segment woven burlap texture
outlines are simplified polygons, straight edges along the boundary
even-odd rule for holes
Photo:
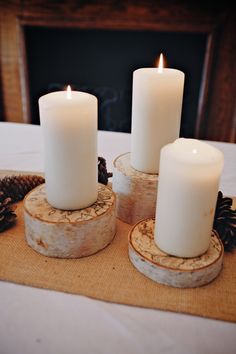
[[[137,271],[130,262],[128,258],[128,245],[127,236],[131,227],[117,219],[117,233],[112,243],[105,249],[94,255],[79,259],[60,259],[44,257],[36,252],[27,245],[24,233],[23,202],[17,204],[17,224],[0,235],[0,279],[25,285],[83,295],[93,298],[111,302],[185,313],[211,318],[232,321],[236,321],[236,254],[225,254],[223,271],[213,282],[203,287],[191,289],[178,289],[158,284],[147,278]]]

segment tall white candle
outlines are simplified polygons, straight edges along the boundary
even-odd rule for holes
[[[55,92],[40,97],[39,102],[40,120],[42,128],[44,147],[44,155],[46,188],[47,200],[53,206],[60,209],[68,210],[72,210],[84,208],[94,203],[97,198],[97,98],[90,94],[68,90],[68,91]]]
[[[161,152],[159,182],[158,190],[156,214],[155,237],[155,241],[159,248],[169,254],[181,257],[194,257],[203,254],[209,247],[211,232],[212,228],[219,184],[219,181],[223,166],[223,156],[222,152],[206,143],[193,139],[189,139],[179,138],[174,143],[169,144],[162,148]]]
[[[131,166],[137,170],[147,173],[158,173],[159,169],[159,165],[160,151],[163,146],[173,141],[179,137],[184,81],[184,73],[178,70],[163,68],[162,65],[158,68],[142,68],[135,71],[133,75],[132,119],[131,146]]]

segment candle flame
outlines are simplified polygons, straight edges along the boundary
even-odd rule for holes
[[[66,89],[67,93],[67,99],[72,99],[71,91],[71,87],[69,84],[67,87],[67,91]]]
[[[163,72],[163,55],[161,52],[159,59],[158,68],[158,72],[161,73]]]

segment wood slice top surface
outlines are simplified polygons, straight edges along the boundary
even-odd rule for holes
[[[133,168],[130,163],[130,153],[126,153],[121,155],[120,155],[114,160],[113,164],[115,168],[116,168],[126,176],[128,176],[134,178],[143,179],[152,181],[156,181],[158,176],[157,174],[150,174],[139,171]]]
[[[149,218],[140,222],[134,226],[130,232],[129,237],[129,244],[134,250],[137,253],[143,258],[150,262],[159,267],[166,268],[178,271],[192,271],[201,269],[210,266],[216,262],[222,257],[223,251],[223,244],[213,230],[211,239],[210,246],[207,252],[200,256],[193,258],[182,258],[169,255],[162,251],[157,246],[154,241],[154,229],[155,221],[153,218]]]
[[[86,208],[78,210],[72,211],[66,211],[54,208],[47,202],[46,195],[45,184],[42,184],[27,194],[24,200],[24,207],[26,212],[35,218],[42,220],[45,222],[56,223],[69,223],[67,222],[73,223],[82,222],[90,220],[105,214],[114,204],[115,199],[115,195],[110,188],[102,184],[98,184],[98,197],[96,202],[90,206]]]

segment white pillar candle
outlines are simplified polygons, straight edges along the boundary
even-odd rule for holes
[[[162,68],[162,64],[159,68],[142,68],[134,71],[133,78],[132,116],[131,149],[131,164],[133,168],[142,172],[156,174],[159,170],[159,165],[160,151],[163,146],[173,141],[179,137],[183,93],[184,81],[184,73],[178,70]]]
[[[174,143],[169,144],[162,148],[161,152],[159,180],[156,212],[155,241],[159,248],[169,254],[181,257],[196,257],[206,252],[209,246],[214,217],[216,203],[220,177],[223,167],[223,156],[222,152],[206,143],[193,139],[189,139],[179,138]]]
[[[39,102],[40,120],[42,128],[44,147],[44,155],[46,188],[47,200],[53,207],[65,210],[74,210],[84,208],[94,203],[97,198],[97,98],[90,94],[68,90],[68,91],[55,92],[40,97]]]

